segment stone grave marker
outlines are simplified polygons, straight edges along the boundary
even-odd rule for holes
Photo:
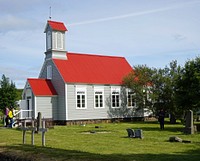
[[[194,134],[194,130],[193,119],[193,112],[194,111],[191,110],[187,111],[186,116],[185,122],[186,120],[185,125],[184,133],[185,132],[187,134]]]

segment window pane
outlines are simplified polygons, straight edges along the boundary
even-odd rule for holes
[[[82,95],[82,107],[85,108],[85,95]]]
[[[77,107],[81,108],[79,107],[81,107],[80,100],[80,95],[77,95]]]
[[[79,100],[77,100],[77,104],[80,104],[81,101]]]
[[[81,100],[77,101],[77,107],[79,107],[80,109],[81,105],[80,101]]]
[[[119,95],[116,95],[116,106],[119,107]]]
[[[115,107],[115,102],[112,102],[112,107]]]
[[[135,106],[135,102],[134,95],[131,95],[131,98],[132,106]]]
[[[98,107],[98,97],[96,95],[95,100],[95,107]]]
[[[82,102],[82,108],[83,108],[87,107],[85,106],[85,102],[86,101]]]
[[[115,102],[115,95],[112,95],[112,102]]]

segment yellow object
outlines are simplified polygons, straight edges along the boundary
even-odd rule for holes
[[[10,110],[8,114],[9,118],[13,118],[13,112],[11,111]]]

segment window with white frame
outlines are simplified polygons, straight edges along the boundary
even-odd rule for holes
[[[47,67],[47,79],[52,79],[52,67],[53,66],[49,65]]]
[[[152,93],[151,89],[152,91],[151,87],[147,87],[146,93],[147,95],[147,100],[151,102],[152,100],[151,96],[152,94]]]
[[[85,109],[87,105],[86,104],[86,88],[76,88],[76,108],[79,109]]]
[[[111,92],[111,104],[112,108],[119,108],[120,106],[120,89],[112,89]]]
[[[103,108],[104,106],[104,90],[101,88],[94,88],[94,107],[97,108]]]
[[[135,97],[135,93],[130,91],[128,91],[127,102],[128,107],[131,108],[135,107],[136,106]]]

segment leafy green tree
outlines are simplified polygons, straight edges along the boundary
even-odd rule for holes
[[[23,89],[17,89],[17,100],[21,100],[22,98]]]
[[[169,67],[167,66],[163,69],[158,69],[156,72],[156,73],[153,78],[153,95],[155,103],[154,105],[154,109],[158,111],[158,110],[162,108],[169,113],[170,113],[170,119],[171,123],[175,123],[176,121],[176,117],[179,117],[179,110],[175,103],[176,101],[175,97],[176,79],[177,81],[181,72],[181,68],[177,63],[177,61],[172,61],[171,63],[170,61]]]
[[[5,108],[6,107],[12,107],[10,106],[14,107],[15,105],[15,104],[17,97],[17,90],[14,83],[9,81],[9,77],[8,79],[5,75],[2,75],[2,80],[0,80],[0,109],[2,112]]]
[[[135,93],[134,97],[135,97],[134,99],[137,105],[138,110],[139,109],[142,109],[147,108],[152,109],[153,103],[152,99],[151,98],[151,89],[152,75],[154,74],[154,70],[152,69],[151,69],[145,65],[140,65],[132,67],[134,68],[134,69],[130,74],[123,78],[123,85],[127,88],[131,89],[131,91]]]
[[[198,111],[200,108],[200,66],[200,57],[196,57],[196,58],[192,60],[188,60],[185,64],[185,65],[181,71],[181,73],[176,82],[176,103],[179,108],[179,110],[183,112],[183,113],[188,110]]]
[[[164,109],[172,115],[173,120],[170,120],[174,123],[176,121],[175,116],[180,113],[175,103],[175,91],[176,81],[179,77],[181,71],[181,67],[177,64],[177,61],[173,61],[169,64],[169,68],[167,65],[164,69],[160,69],[150,68],[144,65],[140,66],[136,66],[134,67],[134,71],[124,78],[123,82],[124,86],[128,87],[129,88],[134,92],[136,93],[135,96],[136,103],[139,109],[140,108],[147,108],[151,110],[156,114],[157,111],[162,108]]]

